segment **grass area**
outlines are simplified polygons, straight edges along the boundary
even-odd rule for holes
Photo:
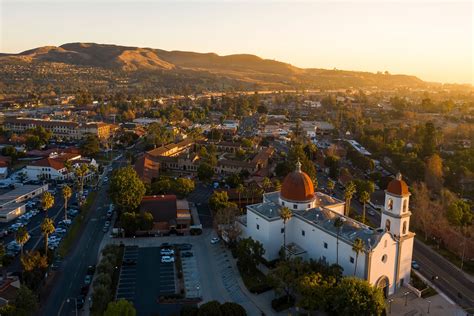
[[[461,257],[456,254],[445,248],[441,244],[438,249],[438,246],[435,241],[431,239],[425,240],[423,232],[419,230],[415,230],[416,234],[415,238],[427,245],[433,250],[459,268],[461,267]],[[463,271],[469,274],[474,276],[474,261],[470,261],[465,258],[463,267]],[[460,243],[464,242],[460,239]]]
[[[248,290],[252,293],[259,294],[271,290],[273,286],[270,286],[267,278],[261,271],[256,268],[249,272],[245,270],[238,264],[238,268],[243,281]]]
[[[84,221],[88,214],[91,208],[92,203],[94,202],[96,198],[97,192],[91,192],[88,196],[85,203],[82,205],[80,214],[74,219],[73,223],[58,248],[58,253],[61,257],[65,257],[69,252],[73,244],[82,228]]]

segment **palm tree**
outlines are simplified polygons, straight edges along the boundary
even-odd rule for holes
[[[67,220],[67,207],[69,198],[72,196],[72,189],[68,186],[67,185],[63,187],[62,192],[65,204],[64,203],[65,220]]]
[[[327,183],[327,187],[330,191],[330,194],[333,195],[333,193],[335,186],[335,182],[333,180],[329,179]]]
[[[45,253],[49,252],[48,251],[48,239],[49,235],[53,233],[55,230],[54,224],[53,220],[47,217],[43,220],[43,221],[41,225],[41,230],[43,234],[45,241]]]
[[[283,230],[284,236],[284,242],[283,240],[284,246],[284,255],[285,259],[287,258],[286,255],[286,223],[291,219],[292,215],[292,214],[291,210],[287,207],[282,207],[280,210],[280,217],[283,221],[284,225],[284,232]]]
[[[351,200],[353,196],[356,191],[356,187],[354,183],[351,180],[347,186],[344,193],[346,204],[345,216],[349,216]]]
[[[273,185],[271,181],[268,177],[265,177],[262,181],[262,187],[265,192],[270,189]]]
[[[17,230],[16,234],[15,239],[17,243],[21,246],[21,256],[23,256],[23,248],[24,244],[28,241],[30,236],[29,235],[27,230],[25,227],[21,227]]]
[[[51,193],[47,192],[44,192],[41,199],[41,203],[42,207],[46,214],[47,217],[47,211],[54,205],[55,199],[54,201],[54,197]]]
[[[89,172],[89,168],[88,165],[84,164],[79,165],[81,166],[75,168],[75,175],[77,179],[79,185],[80,191],[79,189],[81,200],[82,203],[83,189],[85,178]]]
[[[352,248],[352,250],[356,253],[355,264],[354,273],[354,277],[356,274],[357,266],[359,253],[361,253],[364,249],[364,242],[362,239],[358,238],[356,238],[353,243]]]
[[[239,203],[239,209],[241,209],[241,194],[245,191],[245,187],[241,184],[239,184],[236,189],[237,193],[238,193]]]
[[[359,201],[363,204],[362,222],[363,223],[365,223],[366,213],[366,205],[369,201],[370,203],[370,194],[366,191],[362,191],[360,195]]]
[[[337,217],[334,222],[333,224],[334,226],[337,230],[337,243],[336,248],[337,246],[336,257],[336,262],[338,265],[338,254],[339,242],[339,238],[341,230],[342,227],[344,223],[341,217]]]

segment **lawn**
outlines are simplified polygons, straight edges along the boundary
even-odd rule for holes
[[[82,205],[80,213],[74,221],[69,230],[60,244],[58,248],[58,253],[61,257],[65,257],[69,252],[79,233],[82,229],[84,221],[88,214],[90,210],[92,204],[96,197],[97,192],[91,192],[88,196],[85,203]]]

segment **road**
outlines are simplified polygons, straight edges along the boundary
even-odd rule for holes
[[[103,207],[109,205],[110,201],[107,193],[108,185],[104,184],[99,188],[96,200],[92,204],[91,209],[84,223],[85,227],[76,243],[70,253],[62,262],[46,303],[42,306],[39,314],[47,316],[58,315],[70,315],[75,313],[75,304],[74,299],[79,295],[88,266],[97,264],[99,246],[104,234],[102,230],[106,219],[107,207]],[[113,163],[113,169],[119,167],[125,161],[117,161]],[[69,303],[66,301],[70,299]]]
[[[415,239],[413,255],[413,259],[417,261],[421,267],[419,271],[427,280],[432,280],[433,276],[439,276],[432,281],[441,291],[457,304],[466,309],[474,309],[474,283],[465,277],[464,273],[460,271],[447,260],[443,257],[417,239]],[[352,198],[351,207],[358,214],[362,215],[362,206],[356,198]],[[374,216],[366,214],[369,220],[376,225],[380,225],[380,213],[376,211]],[[319,174],[318,181],[323,188],[328,180],[325,176]],[[334,196],[343,200],[343,191],[336,187],[334,191]]]

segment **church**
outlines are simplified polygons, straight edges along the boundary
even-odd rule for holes
[[[305,259],[323,260],[329,264],[338,263],[343,269],[345,275],[355,275],[366,280],[371,284],[382,288],[386,296],[393,294],[399,288],[410,281],[410,276],[413,246],[415,233],[409,231],[410,214],[409,205],[410,194],[407,185],[399,173],[389,184],[385,192],[385,203],[381,215],[381,222],[379,228],[373,228],[344,215],[345,202],[320,192],[315,192],[312,181],[308,175],[301,170],[301,165],[298,161],[295,170],[286,176],[279,191],[264,194],[262,203],[247,205],[247,213],[239,218],[238,223],[242,231],[242,238],[250,237],[262,243],[265,250],[264,258],[269,261],[277,259],[284,244],[285,235],[286,253],[292,257],[299,256]],[[280,209],[286,207],[292,212],[292,216],[285,225],[280,216]],[[363,241],[364,249],[357,255],[352,248],[357,237]],[[337,218],[342,219],[342,226],[338,227],[334,225]]]

